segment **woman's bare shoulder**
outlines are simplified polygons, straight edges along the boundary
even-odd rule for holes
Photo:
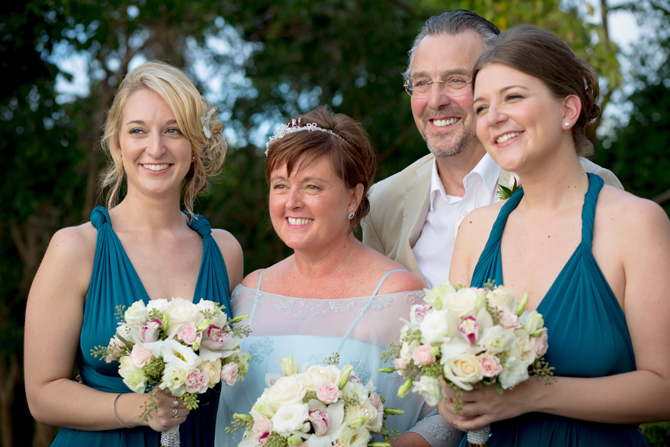
[[[422,280],[412,273],[399,263],[364,245],[363,258],[361,261],[369,268],[360,270],[362,274],[381,277],[392,270],[405,270],[394,272],[387,277],[379,290],[378,294],[386,294],[423,289],[425,286]]]
[[[97,229],[89,222],[78,226],[64,228],[57,231],[51,239],[47,253],[58,258],[70,258],[75,260],[79,260],[83,258],[92,258],[94,256],[97,239]]]

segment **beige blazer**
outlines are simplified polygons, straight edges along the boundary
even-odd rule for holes
[[[433,154],[428,154],[400,172],[374,185],[370,193],[371,211],[361,223],[363,231],[363,243],[403,265],[410,271],[425,281],[414,256],[412,250],[420,235],[429,209],[429,195],[432,170]],[[624,188],[612,172],[597,165],[580,156],[580,162],[584,170],[598,175],[603,178],[606,184],[622,189]],[[501,170],[499,182],[509,183],[511,173]]]

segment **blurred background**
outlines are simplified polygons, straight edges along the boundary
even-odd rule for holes
[[[164,59],[183,69],[210,101],[219,106],[230,147],[225,166],[210,191],[196,202],[196,211],[208,218],[214,227],[226,228],[241,242],[245,256],[245,273],[275,263],[289,254],[272,230],[267,213],[267,188],[264,176],[264,144],[277,125],[322,103],[363,123],[378,153],[378,180],[395,173],[428,152],[415,126],[400,74],[406,65],[406,53],[423,22],[430,16],[458,8],[474,10],[504,30],[517,24],[533,24],[558,34],[600,73],[604,116],[587,130],[596,147],[595,162],[614,171],[629,192],[657,201],[670,213],[670,0],[592,0],[586,1],[554,0],[331,0],[318,2],[305,0],[244,1],[216,0],[3,0],[0,10],[0,61],[3,80],[0,89],[0,388],[0,446],[48,446],[58,429],[33,422],[26,404],[22,372],[23,326],[26,300],[30,285],[51,237],[58,228],[87,222],[92,209],[103,201],[97,183],[107,161],[99,148],[102,122],[123,75],[146,60]],[[646,424],[642,428],[652,446],[669,445],[670,423]]]

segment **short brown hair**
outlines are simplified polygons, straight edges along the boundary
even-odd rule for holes
[[[299,159],[305,167],[322,156],[327,156],[335,173],[343,182],[346,188],[352,190],[360,183],[364,186],[364,192],[361,202],[350,225],[350,231],[368,214],[370,207],[368,192],[371,185],[377,168],[375,152],[363,127],[347,115],[334,113],[326,106],[320,106],[308,113],[294,118],[296,122],[300,119],[300,127],[312,122],[322,129],[331,131],[341,137],[319,131],[301,131],[287,134],[282,138],[274,140],[269,144],[268,149],[265,171],[268,182],[272,171],[285,164],[290,175]]]
[[[587,157],[593,155],[593,145],[585,135],[585,127],[600,115],[600,108],[597,102],[599,94],[598,76],[595,71],[587,62],[580,58],[559,38],[551,33],[529,25],[523,25],[512,28],[501,34],[495,42],[478,59],[473,72],[473,88],[479,71],[487,65],[498,63],[528,74],[542,81],[557,99],[564,98],[569,95],[575,95],[580,99],[582,108],[578,119],[572,129],[574,143],[578,155]]]

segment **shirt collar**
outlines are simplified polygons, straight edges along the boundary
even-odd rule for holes
[[[467,179],[474,175],[480,176],[484,181],[489,191],[493,192],[497,186],[501,168],[492,160],[487,152],[471,172],[465,176],[464,180],[467,184]],[[430,191],[430,208],[433,209],[433,201],[437,195],[441,196],[447,203],[453,203],[462,199],[458,197],[447,196],[437,170],[437,162],[434,157],[433,161]]]

